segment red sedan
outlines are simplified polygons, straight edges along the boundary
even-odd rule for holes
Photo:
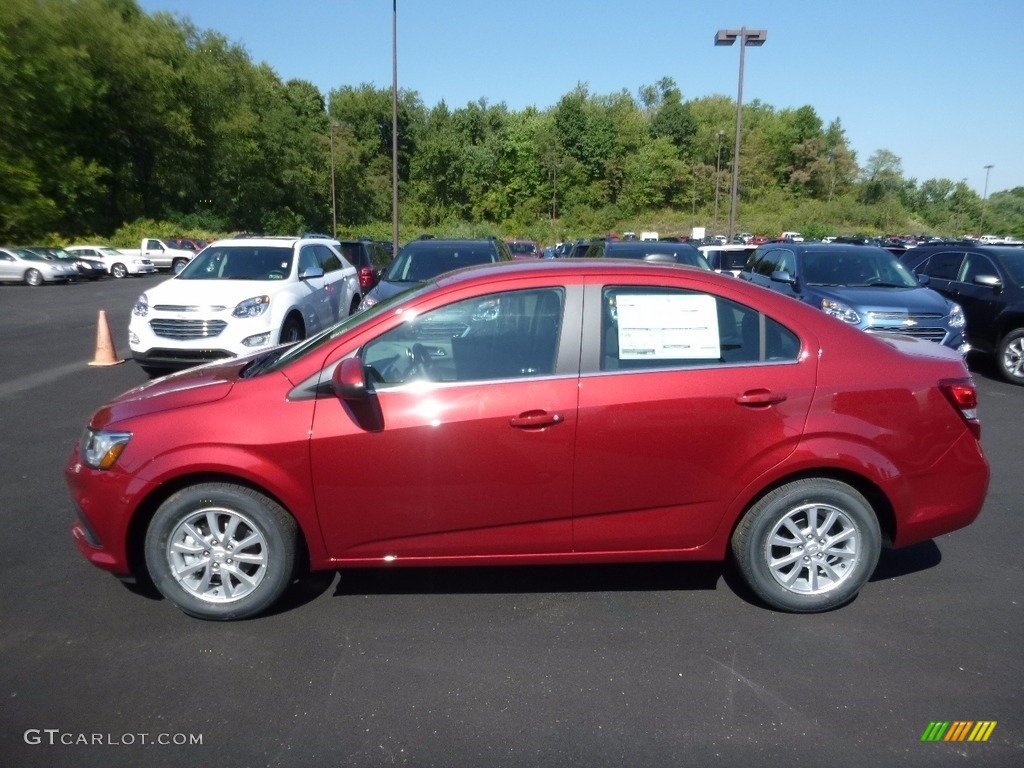
[[[687,267],[601,260],[593,262],[520,263],[461,269],[387,300],[304,342],[158,379],[117,398],[94,414],[65,471],[79,517],[72,530],[80,551],[94,564],[123,576],[147,572],[166,598],[193,617],[237,619],[263,612],[278,599],[301,567],[548,564],[734,559],[750,587],[769,607],[796,612],[822,611],[850,602],[872,574],[883,544],[900,547],[966,526],[978,516],[985,497],[990,472],[980,446],[975,386],[957,352],[907,337],[868,335],[801,303],[734,279]]]

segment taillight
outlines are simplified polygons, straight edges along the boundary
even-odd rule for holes
[[[975,437],[980,438],[981,427],[977,410],[978,402],[976,389],[972,380],[967,379],[941,381],[938,386],[951,404],[956,408]]]
[[[375,276],[375,270],[371,267],[361,267],[358,274],[360,285],[363,290],[368,290],[373,287]]]

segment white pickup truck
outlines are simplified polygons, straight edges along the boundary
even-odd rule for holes
[[[196,251],[175,247],[165,240],[154,238],[145,238],[141,240],[140,256],[150,259],[155,267],[162,270],[170,270],[177,274],[196,255]]]

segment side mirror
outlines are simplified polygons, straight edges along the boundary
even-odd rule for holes
[[[782,271],[773,271],[770,280],[777,282],[783,282],[792,285],[796,285],[796,278],[788,272]]]
[[[302,281],[316,278],[320,278],[324,276],[324,270],[320,267],[311,267],[302,271],[299,275],[299,280]]]
[[[1002,288],[1003,284],[999,276],[983,274],[984,275],[977,275],[974,279],[974,283],[978,285],[992,288],[998,290]]]
[[[335,395],[342,399],[350,401],[361,401],[367,399],[368,395],[365,370],[360,359],[356,358],[347,358],[337,365],[332,376],[332,387]]]
[[[930,283],[930,276],[922,273],[916,275],[918,283],[923,286],[928,286]]]

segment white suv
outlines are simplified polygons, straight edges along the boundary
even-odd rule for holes
[[[129,327],[129,342],[133,358],[151,373],[257,352],[280,343],[294,342],[330,326],[357,310],[361,297],[356,269],[340,254],[338,242],[321,238],[267,237],[223,240],[213,243],[196,256],[179,274],[142,294],[135,303]]]

